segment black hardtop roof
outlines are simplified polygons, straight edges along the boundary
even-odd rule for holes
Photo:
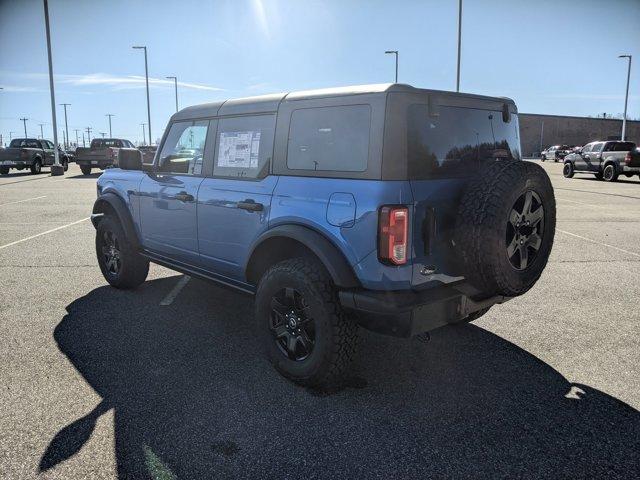
[[[231,115],[238,115],[252,113],[269,113],[276,112],[281,102],[368,94],[373,95],[377,94],[384,95],[393,92],[420,94],[434,94],[442,96],[449,96],[474,100],[481,100],[508,103],[515,107],[515,103],[512,99],[505,97],[495,97],[464,93],[416,88],[408,84],[388,83],[329,88],[280,93],[219,101],[186,107],[175,114],[171,117],[171,121]]]

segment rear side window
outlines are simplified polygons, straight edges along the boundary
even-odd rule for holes
[[[202,171],[204,151],[209,124],[208,120],[200,121],[177,122],[172,124],[164,142],[159,159],[159,170],[163,172],[192,175],[200,175]]]
[[[629,142],[617,142],[607,145],[606,151],[630,151],[634,150],[636,147],[635,143]]]
[[[303,109],[295,110],[292,114],[290,126],[287,159],[287,168],[295,170],[366,172],[369,152],[369,141],[371,118],[371,107],[367,105],[354,105]]]
[[[260,115],[224,118],[220,120],[216,142],[216,151],[213,174],[217,176],[239,178],[262,178],[268,174],[273,151],[273,144],[275,128],[275,115]]]

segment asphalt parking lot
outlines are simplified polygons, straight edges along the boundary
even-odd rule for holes
[[[153,265],[147,282],[136,292],[118,291],[106,285],[94,258],[94,230],[87,218],[96,195],[95,176],[83,177],[74,164],[64,177],[15,173],[0,177],[0,319],[2,330],[0,373],[0,478],[165,478],[485,478],[489,477],[638,478],[640,470],[640,184],[637,177],[610,184],[580,174],[569,180],[561,176],[561,164],[543,163],[553,182],[558,206],[557,234],[551,260],[540,282],[527,295],[495,308],[473,324],[435,330],[430,342],[388,338],[363,331],[353,376],[345,389],[326,396],[289,384],[266,364],[254,336],[251,298],[191,279],[173,299],[171,293],[183,275]]]

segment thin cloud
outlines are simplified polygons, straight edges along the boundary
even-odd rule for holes
[[[624,100],[624,95],[618,94],[583,94],[568,93],[564,94],[555,94],[547,95],[548,98],[569,99],[599,100]],[[629,100],[636,100],[640,99],[640,96],[636,95],[629,95]]]
[[[34,87],[30,87],[11,85],[2,85],[2,87],[3,91],[7,92],[28,93],[39,92],[43,92],[46,90],[39,89]]]
[[[121,90],[143,88],[145,87],[145,77],[137,75],[127,75],[123,76],[106,73],[92,73],[88,74],[60,74],[54,75],[54,79],[59,83],[78,87],[91,86],[104,86],[109,87],[113,90]],[[39,81],[48,80],[48,74],[44,73],[18,73],[1,71],[0,75],[28,81]],[[207,91],[220,91],[225,90],[221,88],[203,84],[184,82],[178,81],[178,86],[188,89]],[[164,88],[174,86],[173,80],[149,77],[149,83],[150,87]],[[18,86],[12,86],[13,90],[9,90],[10,87],[5,87],[5,91],[43,91],[34,87]]]

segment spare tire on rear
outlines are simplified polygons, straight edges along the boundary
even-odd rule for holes
[[[454,239],[456,248],[459,254],[462,271],[467,280],[487,297],[495,295],[516,296],[525,293],[536,283],[545,268],[553,243],[556,219],[556,207],[553,188],[545,171],[533,162],[501,160],[488,164],[481,169],[478,176],[469,183],[460,203]]]

